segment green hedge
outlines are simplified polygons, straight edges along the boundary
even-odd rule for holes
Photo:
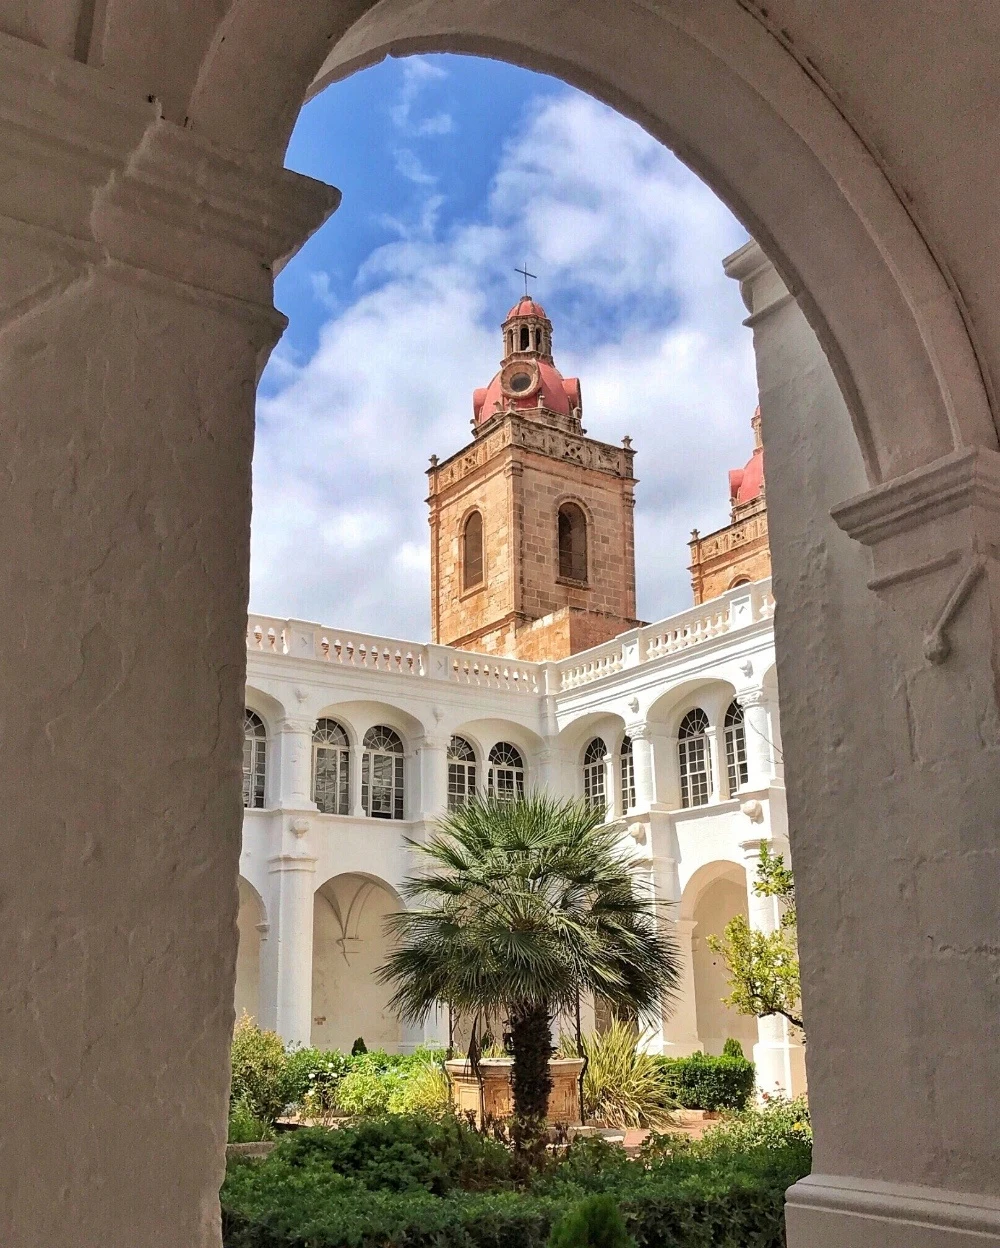
[[[671,1096],[683,1108],[712,1111],[744,1109],[753,1094],[755,1082],[755,1069],[753,1063],[741,1057],[712,1057],[697,1053],[687,1058],[659,1058],[658,1062]]]
[[[792,1141],[776,1147],[734,1148],[726,1144],[711,1146],[678,1144],[675,1151],[656,1146],[640,1164],[600,1141],[579,1141],[564,1160],[545,1171],[524,1191],[515,1191],[489,1141],[475,1142],[460,1123],[428,1125],[413,1119],[408,1125],[332,1132],[310,1141],[302,1131],[282,1142],[266,1161],[232,1161],[222,1193],[225,1248],[544,1248],[554,1224],[582,1199],[600,1192],[616,1200],[639,1248],[784,1248],[783,1216],[784,1190],[809,1171],[810,1151],[806,1142]],[[487,1172],[492,1191],[467,1190],[466,1184],[486,1181]]]

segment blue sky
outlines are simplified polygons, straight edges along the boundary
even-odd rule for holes
[[[276,300],[291,322],[260,383],[255,461],[251,609],[420,641],[429,634],[428,557],[424,473],[430,453],[448,456],[468,440],[472,390],[496,372],[501,349],[499,323],[521,289],[513,268],[523,262],[539,277],[531,286],[554,323],[554,357],[563,374],[581,376],[585,426],[592,435],[616,443],[628,432],[637,446],[637,566],[640,615],[653,621],[690,604],[686,540],[694,525],[706,531],[727,521],[726,470],[748,458],[755,389],[751,344],[737,287],[722,275],[721,262],[747,235],[706,187],[640,128],[558,81],[502,64],[472,58],[436,56],[391,60],[333,86],[304,108],[288,151],[288,166],[340,187],[343,205],[277,278]]]

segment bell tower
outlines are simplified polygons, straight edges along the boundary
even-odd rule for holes
[[[442,462],[433,457],[428,471],[431,538],[432,639],[437,643],[526,660],[554,660],[593,646],[635,627],[634,493],[633,451],[629,437],[619,447],[588,438],[583,427],[580,381],[560,375],[552,357],[552,325],[543,308],[526,294],[510,311],[502,326],[503,355],[500,369],[488,386],[473,392],[473,441]]]

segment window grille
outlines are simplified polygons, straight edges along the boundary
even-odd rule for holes
[[[574,503],[565,503],[560,508],[558,514],[558,541],[559,573],[560,577],[583,582],[587,580],[588,553],[587,548],[587,521],[582,509]]]
[[[735,699],[727,710],[724,721],[724,731],[727,766],[728,796],[733,797],[740,788],[748,785],[748,771],[745,726],[743,709]]]
[[[484,578],[483,518],[481,512],[473,511],[466,520],[463,533],[463,589],[469,589],[481,584]]]
[[[448,772],[447,804],[449,810],[456,810],[474,797],[476,792],[476,759],[474,750],[468,741],[459,736],[453,736],[450,741],[447,754]]]
[[[489,795],[510,800],[524,796],[524,762],[520,751],[510,743],[500,741],[490,750],[488,781]]]
[[[626,813],[636,806],[636,793],[633,748],[630,737],[625,736],[622,741],[620,753],[620,772],[622,796],[622,814]]]
[[[364,736],[362,760],[362,807],[365,813],[374,818],[400,820],[404,819],[404,765],[402,741],[396,732],[387,726],[380,725],[370,729]]]
[[[710,747],[707,733],[709,722],[706,713],[698,707],[684,715],[679,728],[678,737],[682,807],[687,808],[707,804],[710,796]]]
[[[317,722],[313,735],[313,799],[321,813],[345,815],[350,814],[349,740],[343,727],[333,719],[322,718]]]
[[[584,753],[583,770],[584,799],[587,805],[606,814],[607,809],[605,756],[607,752],[605,742],[600,738],[595,738],[588,744]]]
[[[262,809],[265,805],[266,759],[266,731],[263,721],[255,712],[245,708],[244,726],[243,777],[243,800],[245,808]]]

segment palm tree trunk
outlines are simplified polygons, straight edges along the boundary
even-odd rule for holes
[[[552,1082],[548,1063],[553,1051],[548,1010],[545,1006],[526,1006],[511,1012],[511,1041],[513,1053],[512,1085],[514,1118],[524,1124],[534,1123],[540,1126],[545,1122]]]

